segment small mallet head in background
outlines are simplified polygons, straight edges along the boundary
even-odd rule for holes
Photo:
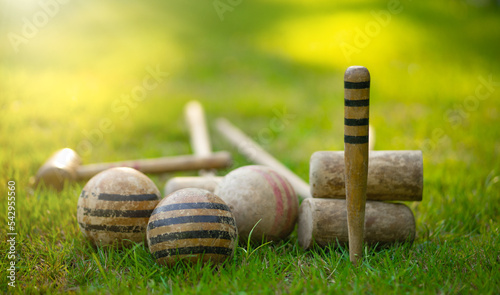
[[[149,249],[159,264],[171,266],[180,260],[193,263],[210,261],[214,263],[221,263],[233,255],[236,247],[237,230],[233,213],[222,199],[207,190],[188,188],[176,191],[163,199],[154,210],[149,221],[147,229],[147,239]]]
[[[35,176],[34,185],[37,186],[42,183],[43,183],[48,187],[61,191],[66,181],[74,181],[78,178],[77,169],[81,163],[81,159],[75,151],[69,148],[65,148],[56,152],[44,163]]]
[[[350,259],[353,264],[358,265],[362,258],[362,251],[364,236],[365,210],[368,166],[369,120],[369,106],[370,76],[369,72],[365,67],[359,66],[352,66],[347,69],[344,76],[345,106],[344,132],[345,152],[344,151],[347,213]]]
[[[271,168],[264,166],[254,165],[239,168],[228,173],[215,190],[215,194],[225,201],[231,209],[235,216],[240,237],[245,240],[248,239],[251,231],[255,226],[251,236],[251,240],[257,243],[262,242],[263,238],[269,240],[280,240],[285,238],[293,231],[298,215],[298,198],[293,188],[286,178]]]
[[[106,170],[96,175],[88,181],[79,197],[77,211],[77,219],[82,232],[93,244],[104,246],[104,245],[123,246],[131,242],[143,242],[146,237],[146,227],[151,214],[161,198],[160,192],[152,180],[142,173],[132,168],[119,167]]]

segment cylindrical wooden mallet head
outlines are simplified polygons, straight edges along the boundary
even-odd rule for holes
[[[305,249],[310,249],[315,243],[320,246],[325,246],[329,244],[337,244],[344,245],[349,242],[347,224],[346,200],[310,198],[303,201],[299,209],[298,226],[298,240],[301,247]],[[414,241],[416,229],[414,217],[412,211],[406,205],[373,201],[367,201],[365,215],[365,242],[370,245],[388,245],[397,243],[410,242]]]
[[[75,151],[69,148],[65,148],[56,152],[44,163],[35,176],[35,186],[43,182],[47,187],[51,187],[57,190],[61,190],[63,188],[65,181],[75,181],[77,178],[77,168],[81,165],[81,160]]]
[[[223,178],[223,177],[207,175],[202,177],[176,177],[172,178],[165,184],[164,193],[165,196],[170,194],[178,190],[186,188],[197,188],[207,190],[213,193],[218,184]]]
[[[285,238],[293,231],[298,214],[298,199],[293,188],[290,184],[287,179],[271,168],[265,166],[255,165],[241,167],[227,174],[216,189],[215,194],[222,198],[228,204],[235,216],[239,234],[242,239],[248,239],[252,228],[255,228],[251,236],[251,240],[258,243],[262,242],[263,238],[269,240],[280,240]]]
[[[92,242],[97,245],[109,245],[122,246],[134,242],[141,242],[145,240],[147,223],[153,210],[160,200],[160,192],[152,180],[142,173],[132,168],[121,167],[108,169],[96,175],[87,182],[79,198],[77,209],[77,219],[82,233]]]
[[[207,190],[187,188],[179,190],[164,198],[154,210],[148,223],[147,236],[149,250],[160,264],[173,265],[180,260],[195,263],[200,260],[204,262],[211,261],[215,263],[220,263],[233,255],[236,245],[237,230],[233,214],[223,200]]]
[[[369,130],[368,126],[369,120],[369,101],[370,75],[368,71],[365,67],[357,66],[352,66],[347,69],[344,76],[344,88],[345,94],[344,98],[345,106],[344,132],[345,152],[345,169],[347,210],[350,260],[356,265],[362,259],[362,250],[363,240],[367,181],[368,163],[368,154]]]
[[[423,160],[421,151],[369,151],[369,163],[367,181],[367,200],[392,201],[421,201],[423,190]],[[320,151],[315,153],[311,156],[310,165],[310,177],[311,193],[314,198],[326,198],[345,199],[346,195],[345,184],[345,176],[344,151]]]

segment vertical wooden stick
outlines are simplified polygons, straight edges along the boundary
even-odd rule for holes
[[[190,132],[190,137],[191,145],[196,156],[208,156],[212,154],[211,145],[207,127],[203,108],[200,102],[194,100],[189,102],[188,102],[185,108],[185,116]],[[199,173],[200,176],[215,176],[214,170],[200,170]]]
[[[345,114],[344,129],[345,155],[344,159],[345,163],[346,195],[350,260],[354,265],[358,265],[362,258],[366,196],[368,163],[369,121],[369,98],[370,76],[368,71],[365,67],[357,66],[347,68],[344,78],[345,100]]]

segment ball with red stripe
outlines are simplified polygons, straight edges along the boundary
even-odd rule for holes
[[[96,175],[87,182],[79,198],[77,209],[77,219],[82,233],[96,245],[113,245],[120,246],[134,242],[141,242],[145,240],[147,223],[152,212],[160,199],[160,193],[154,182],[141,172],[131,168],[120,167],[106,170]]]
[[[259,165],[243,166],[235,170],[226,175],[214,192],[226,202],[231,209],[235,216],[240,237],[244,239],[248,239],[251,229],[257,224],[251,236],[251,240],[258,242],[262,241],[263,237],[267,240],[280,240],[286,238],[293,230],[297,220],[298,214],[298,199],[294,190],[286,178],[271,168]]]
[[[220,263],[233,255],[236,245],[237,230],[233,214],[225,202],[214,194],[206,190],[194,188],[187,188],[173,192],[162,200],[154,210],[150,218],[147,229],[147,237],[149,250],[160,264],[173,265],[180,260],[196,263],[198,261]]]

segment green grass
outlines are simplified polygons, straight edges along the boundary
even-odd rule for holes
[[[356,45],[356,27],[365,32],[366,25],[376,20],[371,13],[387,9],[388,1],[245,1],[219,18],[211,2],[159,1],[138,2],[126,1],[69,1],[26,43],[20,44],[17,54],[8,39],[9,33],[22,34],[24,17],[30,20],[40,9],[36,1],[3,1],[0,25],[0,218],[4,223],[0,228],[2,256],[0,263],[0,291],[15,293],[52,293],[70,291],[86,293],[317,293],[465,293],[500,294],[500,87],[500,10],[496,5],[474,6],[472,1],[401,1],[402,12],[391,15],[391,20],[347,59],[340,44]],[[79,149],[85,163],[192,153],[182,113],[184,104],[193,98],[203,102],[210,122],[221,115],[228,118],[304,179],[308,179],[308,160],[315,150],[342,150],[343,71],[354,63],[368,67],[372,77],[370,121],[377,131],[376,150],[422,149],[424,153],[424,195],[421,203],[408,203],[416,216],[417,236],[415,243],[380,250],[368,249],[361,268],[351,267],[345,248],[302,250],[298,245],[295,231],[287,241],[264,246],[254,252],[241,242],[233,259],[222,266],[178,265],[170,269],[156,264],[143,243],[124,250],[95,249],[84,240],[76,222],[76,201],[84,183],[69,184],[61,193],[29,187],[29,179],[52,152],[64,146]],[[17,288],[7,287],[7,191],[7,181],[16,180]],[[148,67],[158,67],[169,75],[140,102],[127,105],[122,98],[143,82]],[[236,167],[249,163],[212,130],[214,150],[232,150]],[[269,133],[276,111],[288,113],[285,128]],[[111,123],[111,130],[91,139],[85,135],[98,129],[103,119]],[[151,176],[159,188],[173,175]],[[497,83],[476,93],[483,78]],[[93,140],[91,148],[83,149],[84,140]]]

